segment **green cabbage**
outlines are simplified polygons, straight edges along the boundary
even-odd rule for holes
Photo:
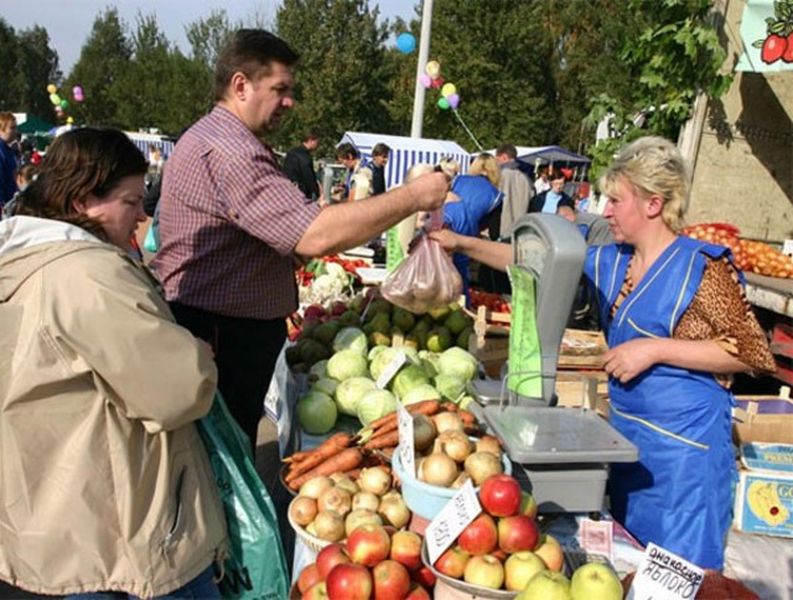
[[[341,382],[337,387],[335,397],[338,408],[342,413],[353,416],[357,416],[357,405],[361,398],[368,392],[376,388],[374,381],[366,377],[352,377]]]
[[[367,358],[369,362],[373,362],[379,355],[387,349],[387,346],[376,345],[370,349],[369,353]]]
[[[362,377],[368,375],[367,363],[366,358],[355,350],[343,350],[333,355],[329,360],[327,366],[327,372],[330,377],[339,381],[343,381],[352,377]]]
[[[310,392],[298,400],[296,408],[299,423],[306,432],[312,434],[322,434],[331,430],[335,424],[337,419],[337,409],[336,405],[331,397],[325,394],[318,392]]]
[[[463,349],[456,347],[452,347],[442,353],[438,360],[437,369],[440,374],[450,375],[467,382],[473,379],[477,371],[478,362],[475,357]]]
[[[337,333],[333,341],[333,351],[337,352],[348,349],[356,351],[366,358],[368,351],[368,346],[365,333],[361,330],[355,327],[345,327]]]
[[[321,379],[327,377],[327,366],[328,360],[324,359],[317,362],[310,368],[309,373],[309,379]]]
[[[389,347],[382,347],[383,351],[379,352],[372,360],[369,370],[371,375],[374,380],[378,380],[380,376],[386,368],[397,355],[399,351],[397,348]]]
[[[396,410],[397,406],[397,401],[395,396],[388,390],[375,389],[367,392],[364,395],[358,402],[357,407],[357,415],[362,424],[367,425],[376,420]]]
[[[339,384],[339,382],[334,379],[325,377],[318,380],[311,386],[310,391],[315,391],[320,392],[326,394],[330,396],[334,396],[336,390]]]
[[[441,396],[435,388],[427,383],[425,384],[421,384],[413,388],[403,396],[400,397],[401,402],[405,405],[407,405],[426,400],[442,400]]]
[[[453,375],[449,375],[441,373],[435,377],[435,387],[444,399],[456,402],[464,395],[466,387],[466,382]]]
[[[416,365],[408,364],[399,371],[392,381],[392,389],[397,396],[401,399],[412,389],[423,384],[430,384],[430,379],[422,368]]]

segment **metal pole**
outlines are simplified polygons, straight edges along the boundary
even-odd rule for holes
[[[411,128],[411,137],[418,138],[422,137],[425,94],[425,87],[420,83],[419,79],[424,70],[428,60],[431,32],[431,25],[433,6],[433,0],[423,0],[422,19],[418,58],[415,81],[414,103]]]

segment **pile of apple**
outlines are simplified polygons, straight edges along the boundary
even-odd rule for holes
[[[392,488],[392,476],[382,467],[371,467],[363,469],[357,481],[353,481],[346,475],[339,473],[327,477],[321,476],[312,478],[301,486],[298,496],[290,503],[289,512],[291,520],[312,535],[326,541],[335,542],[342,540],[358,527],[366,524],[391,526],[399,530],[408,524],[411,514],[399,491]]]
[[[345,544],[335,543],[324,548],[318,553],[316,561],[302,570],[297,581],[297,586],[303,600],[317,600],[321,599],[338,600],[429,600],[435,581],[433,573],[421,563],[421,552],[422,538],[412,531],[394,531],[393,528],[370,524],[358,527],[350,535]]]
[[[508,475],[493,475],[483,482],[479,491],[479,501],[484,511],[462,531],[453,547],[448,549],[439,557],[434,566],[438,572],[476,586],[518,592],[517,600],[607,600],[623,598],[619,577],[605,565],[594,563],[582,566],[573,576],[573,584],[561,573],[564,563],[563,550],[558,541],[549,535],[541,535],[535,521],[537,506],[530,495],[522,491],[517,481]],[[597,595],[593,591],[602,587],[611,594]]]

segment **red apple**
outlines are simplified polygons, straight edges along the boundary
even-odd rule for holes
[[[328,600],[328,594],[326,584],[324,581],[321,581],[316,583],[305,592],[301,595],[301,600]]]
[[[429,589],[433,589],[436,582],[436,576],[429,567],[423,565],[411,573],[411,575],[413,580],[422,586]]]
[[[514,554],[509,557],[504,565],[505,573],[505,586],[508,591],[519,591],[523,590],[530,579],[536,574],[546,569],[546,566],[542,559],[532,552],[528,551],[522,551]]]
[[[463,550],[458,546],[453,546],[445,551],[437,560],[434,566],[436,570],[443,574],[456,579],[462,578],[464,574],[466,565],[470,557],[469,553]]]
[[[372,576],[367,568],[361,565],[348,563],[338,565],[332,569],[328,576],[326,581],[328,596],[329,600],[369,600],[372,594],[373,588]]]
[[[498,542],[499,548],[508,554],[528,550],[533,550],[537,545],[539,537],[539,532],[534,520],[523,515],[501,518],[498,524]]]
[[[374,600],[402,600],[407,594],[410,588],[411,583],[409,574],[406,568],[401,564],[393,560],[384,560],[375,566],[372,573],[374,582]]]
[[[504,581],[504,570],[500,561],[494,557],[488,554],[481,556],[475,556],[470,559],[466,565],[464,576],[465,582],[493,589],[500,589]]]
[[[538,505],[536,501],[530,493],[522,491],[521,502],[519,510],[519,514],[527,516],[533,519],[536,519],[538,511]]]
[[[505,552],[499,548],[494,549],[490,554],[499,560],[503,563],[508,559],[509,555]]]
[[[463,550],[473,555],[483,555],[493,551],[496,547],[498,540],[498,534],[495,522],[491,516],[483,513],[478,516],[475,520],[468,525],[458,537],[458,544]]]
[[[381,526],[370,524],[357,527],[350,535],[347,540],[347,552],[352,562],[371,567],[388,558],[391,544],[389,535],[385,529]]]
[[[521,489],[518,483],[513,477],[503,474],[489,476],[482,484],[479,493],[479,499],[484,510],[492,516],[501,517],[508,517],[517,514],[520,507],[521,499]]]
[[[317,556],[316,564],[319,575],[322,580],[326,580],[329,573],[336,565],[341,564],[349,563],[350,559],[347,555],[343,544],[335,543],[327,546],[320,551]]]
[[[301,593],[304,593],[316,583],[322,581],[317,568],[316,563],[312,563],[303,569],[300,574],[297,582],[298,588]]]
[[[407,596],[405,596],[404,600],[431,600],[432,596],[428,593],[424,587],[417,583],[413,583]]]
[[[544,535],[540,540],[538,546],[534,549],[534,553],[541,558],[549,570],[558,572],[562,570],[564,563],[564,557],[562,548],[558,541],[550,535]]]
[[[391,541],[390,558],[400,563],[410,570],[415,569],[421,565],[421,549],[422,541],[419,535],[411,531],[398,531],[392,536]]]

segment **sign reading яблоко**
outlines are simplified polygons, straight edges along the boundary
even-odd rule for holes
[[[627,596],[627,600],[685,600],[694,599],[704,579],[704,570],[680,557],[652,543],[649,543]]]

